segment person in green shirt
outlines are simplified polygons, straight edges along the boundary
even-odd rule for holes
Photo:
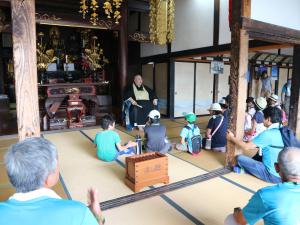
[[[101,124],[100,124],[103,130],[103,131],[97,133],[94,142],[97,147],[97,157],[102,160],[105,161],[109,162],[110,161],[114,161],[118,156],[126,154],[131,155],[135,153],[135,146],[137,145],[136,142],[130,141],[125,145],[121,145],[121,140],[119,135],[114,131],[115,127],[115,119],[110,115],[104,115],[101,120]]]

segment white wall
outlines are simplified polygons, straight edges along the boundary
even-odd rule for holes
[[[192,112],[193,110],[193,104],[194,82],[194,63],[176,62],[175,63],[175,83],[174,104],[174,116],[177,117],[182,117],[184,112]]]
[[[286,27],[300,30],[300,0],[271,0],[273,1],[267,0],[251,0],[251,18],[257,20]]]
[[[229,1],[227,0],[220,0],[220,15],[219,34],[219,44],[226,44],[231,42],[231,34],[229,26],[229,18],[228,20],[229,14]]]
[[[213,24],[214,4],[214,0],[175,0],[175,39],[172,44],[172,52],[184,50],[205,47],[213,45]]]
[[[210,63],[197,63],[196,70],[196,93],[195,106],[195,110],[197,115],[203,115],[208,114],[208,109],[212,102],[213,94],[213,74],[210,73]]]

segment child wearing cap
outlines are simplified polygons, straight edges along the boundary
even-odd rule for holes
[[[165,154],[172,149],[172,148],[171,144],[167,141],[166,136],[166,128],[164,125],[160,124],[160,115],[159,111],[155,110],[151,110],[148,116],[149,118],[149,124],[145,126],[144,130],[145,136],[145,147],[147,152],[159,152],[163,154]]]
[[[129,141],[126,145],[121,145],[121,140],[119,134],[114,131],[115,125],[115,121],[112,115],[106,115],[101,118],[101,126],[103,130],[102,132],[97,133],[94,141],[97,147],[97,157],[102,160],[107,162],[115,160],[119,156],[125,154],[131,155],[134,154],[135,150],[136,142]]]
[[[197,118],[195,114],[191,112],[186,114],[185,113],[186,126],[181,130],[180,135],[181,139],[180,143],[176,144],[176,149],[182,151],[187,151],[192,154],[193,153],[192,146],[192,142],[191,138],[196,135],[201,135],[200,133],[200,129],[195,124],[195,122]],[[188,126],[189,128],[185,127]]]
[[[282,114],[282,122],[285,126],[287,123],[287,119],[285,111],[282,109],[278,101],[278,99],[279,99],[277,95],[273,94],[269,97],[268,98],[268,106],[275,107],[276,107],[281,110]]]
[[[267,104],[267,102],[265,98],[263,97],[258,97],[258,98],[254,100],[254,106],[256,111],[252,119],[252,125],[250,130],[245,131],[244,141],[249,141],[265,130],[266,128],[264,125],[264,116],[262,111],[266,108]]]
[[[228,105],[225,99],[225,97],[223,97],[219,102],[220,106],[221,106],[224,118],[228,119],[229,109],[228,110]]]
[[[227,117],[222,116],[222,109],[219,103],[214,103],[210,106],[209,111],[212,116],[208,123],[206,131],[206,139],[210,139],[211,141],[211,150],[221,152],[225,152],[226,150],[226,141],[227,121]]]

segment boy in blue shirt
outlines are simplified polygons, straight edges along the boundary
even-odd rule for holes
[[[192,154],[193,154],[192,143],[191,139],[193,136],[200,135],[200,129],[195,124],[195,122],[197,118],[195,114],[191,112],[185,115],[185,119],[187,123],[187,125],[190,129],[189,130],[186,126],[182,129],[180,134],[181,140],[179,144],[176,144],[176,149],[182,151],[186,151]]]
[[[131,155],[134,154],[135,150],[136,142],[129,141],[126,145],[121,145],[121,140],[119,136],[114,130],[115,126],[115,122],[114,118],[110,115],[106,115],[102,117],[101,122],[101,126],[103,130],[102,132],[97,133],[94,142],[96,144],[97,148],[97,157],[102,160],[107,162],[115,160],[119,156],[125,154]]]
[[[234,168],[238,172],[240,167],[246,172],[255,176],[265,181],[272,183],[279,183],[281,180],[278,174],[275,170],[274,163],[276,162],[279,152],[283,149],[284,145],[281,134],[280,130],[279,130],[281,122],[281,110],[276,107],[268,107],[263,111],[264,117],[264,125],[268,128],[261,133],[251,141],[246,143],[234,137],[233,133],[229,131],[227,135],[227,140],[232,142],[242,149],[245,150],[256,150],[260,149],[256,155],[252,158],[242,154],[237,156],[237,160],[238,166]]]

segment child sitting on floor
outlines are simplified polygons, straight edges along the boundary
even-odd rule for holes
[[[185,119],[187,123],[185,127],[181,130],[180,136],[181,138],[181,142],[178,144],[176,144],[176,148],[177,150],[186,151],[194,155],[198,153],[199,153],[201,146],[201,141],[200,139],[202,139],[200,132],[200,129],[194,124],[197,118],[195,114],[191,112],[185,115]],[[193,144],[194,146],[192,139],[194,137],[199,137],[199,141],[200,146],[195,147],[198,148],[200,149],[193,149]]]
[[[149,125],[146,125],[144,129],[146,141],[145,142],[146,151],[149,152],[159,152],[163,154],[165,154],[172,149],[171,145],[166,138],[166,128],[164,125],[160,124],[160,112],[156,110],[151,110],[148,116],[149,118]]]
[[[114,131],[115,125],[115,119],[110,115],[106,115],[102,117],[101,122],[101,126],[103,130],[102,132],[97,133],[94,142],[96,144],[97,148],[97,154],[98,158],[104,161],[111,161],[115,160],[119,156],[124,154],[128,154],[130,155],[134,154],[135,150],[136,142],[129,141],[126,145],[121,145],[121,140],[118,134]]]

